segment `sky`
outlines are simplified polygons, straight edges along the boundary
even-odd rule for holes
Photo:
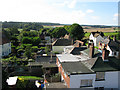
[[[0,16],[0,20],[3,21],[10,21],[29,22],[48,22],[64,24],[70,24],[77,23],[81,25],[118,25],[118,0],[84,0],[84,3],[83,0],[1,0],[0,11],[1,11]]]

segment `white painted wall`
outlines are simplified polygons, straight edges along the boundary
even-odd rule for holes
[[[118,88],[118,77],[119,75],[120,76],[119,74],[118,76],[118,72],[118,71],[114,72],[106,72],[105,75],[105,88]]]
[[[107,46],[107,50],[111,51],[109,52],[109,56],[113,56],[113,53],[109,46]]]
[[[100,34],[96,39],[95,41],[96,45],[97,47],[98,45],[101,40],[103,40],[103,38]]]
[[[57,52],[62,53],[64,51],[64,47],[66,46],[52,46],[52,48],[53,52]]]
[[[0,45],[1,48],[2,46],[2,56],[5,56],[9,55],[11,52],[11,43],[5,43],[7,44]],[[4,55],[3,54],[4,52]]]
[[[96,74],[82,74],[80,75],[70,75],[70,88],[80,88],[81,84],[81,80],[92,79],[93,81],[93,85],[92,83],[93,87],[95,86],[95,82]]]
[[[111,72],[105,72],[105,80],[103,81],[95,81],[96,77],[96,74],[88,74],[74,75],[70,75],[70,88],[80,88],[81,84],[81,80],[92,79],[93,81],[93,87],[97,87],[112,88],[119,88],[120,90],[120,71],[115,71]]]
[[[120,90],[120,70],[118,73],[118,87]]]
[[[95,87],[99,87],[110,88],[118,88],[118,85],[120,90],[120,85],[118,83],[118,79],[120,82],[119,78],[120,80],[119,76],[120,78],[120,71],[115,71],[111,72],[105,72],[105,80],[103,81],[95,81]],[[118,73],[119,73],[119,74],[118,75]]]
[[[93,40],[94,44],[94,46],[96,46],[100,43],[98,42],[104,39],[103,38],[100,34],[98,37],[95,37],[91,34],[89,38],[91,40]]]

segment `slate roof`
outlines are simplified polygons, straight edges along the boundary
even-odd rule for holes
[[[106,60],[106,62],[102,60],[102,57],[99,57],[96,61],[95,63],[91,69],[95,71],[95,72],[104,71],[102,72],[109,71],[120,71],[120,59],[118,59],[115,57],[109,57],[107,62]]]
[[[53,46],[67,46],[71,45],[72,40],[66,39],[60,39],[56,40],[54,43],[53,41]]]
[[[89,73],[93,73],[93,71],[89,69],[83,64],[80,62],[65,62],[60,64],[62,65],[62,66],[65,72],[71,74],[82,74]]]
[[[102,55],[98,50],[94,49],[94,58],[97,57],[101,56]],[[83,52],[87,54],[89,57],[90,48],[88,48],[83,51]]]
[[[86,47],[75,47],[71,52],[71,54],[76,55],[80,55],[82,53],[79,51],[82,51],[88,48]]]
[[[42,62],[40,63],[45,62],[50,62],[51,58],[51,56],[39,56],[39,58],[36,58],[36,62]],[[51,63],[56,63],[56,56],[52,56],[52,60],[53,62]]]
[[[94,37],[96,37],[100,35],[101,35],[103,38],[104,34],[103,32],[90,32],[92,33]]]
[[[0,45],[7,44],[5,43],[10,43],[9,37],[8,39],[7,36],[2,32],[0,32]]]
[[[109,41],[108,45],[112,51],[119,51],[120,47],[119,48],[119,43],[115,42],[117,41],[110,40],[110,43]]]
[[[114,71],[120,71],[120,60],[115,57],[110,57],[109,56],[108,61],[103,61],[102,57],[97,57],[99,58],[93,58],[85,61],[79,62],[62,62],[61,64],[64,70],[67,74],[86,74],[98,72]]]

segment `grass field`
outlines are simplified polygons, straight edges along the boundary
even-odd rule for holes
[[[33,76],[18,76],[19,79],[30,80],[39,80],[44,78]]]
[[[114,35],[112,36],[117,35],[119,34],[116,32],[105,32],[104,35],[107,36],[111,36]],[[86,33],[85,34],[85,38],[89,38],[90,32]]]

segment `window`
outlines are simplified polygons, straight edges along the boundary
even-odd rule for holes
[[[114,52],[114,55],[116,55],[116,52]]]
[[[105,72],[96,72],[96,80],[105,80]]]
[[[90,79],[88,80],[81,80],[81,84],[80,87],[92,87],[92,81],[94,80]]]

